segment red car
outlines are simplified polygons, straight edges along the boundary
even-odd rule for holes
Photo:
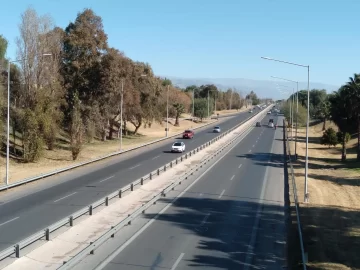
[[[194,131],[190,130],[185,130],[183,134],[183,139],[192,139],[194,136]]]

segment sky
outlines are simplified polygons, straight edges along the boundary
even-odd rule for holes
[[[349,76],[359,72],[360,56],[358,52],[360,42],[358,9],[360,10],[360,0],[183,0],[179,1],[159,0],[43,0],[15,0],[3,5],[0,20],[0,32],[9,42],[8,57],[16,59],[16,49],[15,38],[19,35],[18,27],[22,13],[29,7],[33,8],[41,15],[50,14],[56,25],[63,28],[76,19],[77,14],[85,8],[90,8],[103,19],[104,29],[108,36],[109,45],[122,51],[131,59],[150,63],[156,75],[189,78],[243,78],[259,80],[271,80],[270,76],[281,77],[297,81],[307,81],[307,69],[300,67],[264,60],[259,57],[265,56],[310,66],[310,78],[312,82],[324,83],[339,86],[348,81]]]

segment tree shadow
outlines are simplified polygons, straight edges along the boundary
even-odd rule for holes
[[[177,226],[191,234],[193,239],[197,239],[191,247],[186,251],[191,254],[193,258],[185,260],[187,267],[193,267],[225,269],[242,269],[245,265],[248,257],[252,256],[249,269],[263,269],[276,265],[281,265],[285,264],[284,252],[285,246],[284,235],[280,234],[274,233],[274,228],[281,228],[280,231],[284,231],[284,207],[273,204],[269,202],[257,203],[255,198],[231,197],[224,196],[222,200],[216,199],[219,194],[215,194],[215,198],[205,198],[193,197],[192,194],[187,194],[173,203],[174,211],[162,213],[157,219],[163,223],[170,223],[170,226]],[[259,204],[263,210],[261,212],[259,226],[257,230],[257,239],[254,245],[254,250],[252,255],[249,246],[251,242],[252,235]],[[154,218],[157,214],[145,214],[146,218],[150,219]],[[162,201],[167,203],[171,202],[171,199],[162,199]],[[203,223],[205,215],[209,215],[208,219]],[[267,249],[267,245],[272,245],[272,249]]]
[[[317,144],[321,144],[321,138],[319,137],[310,137],[309,135],[308,140],[309,143]],[[300,142],[306,142],[306,137],[304,136],[298,136],[297,141]]]
[[[255,161],[255,164],[261,166],[268,166],[280,168],[278,167],[284,167],[284,155],[282,154],[265,153],[261,152],[257,152],[257,153],[246,154],[242,155],[237,155],[238,158],[246,158]],[[270,160],[269,158],[270,155]]]

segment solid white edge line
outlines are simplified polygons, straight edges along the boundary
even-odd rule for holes
[[[106,178],[100,181],[99,182],[99,183],[104,182],[114,177],[116,175],[112,175],[112,176]]]
[[[129,245],[142,233],[165,212],[169,208],[180,198],[194,185],[205,175],[217,164],[231,151],[236,147],[237,147],[240,142],[254,129],[254,127],[250,127],[248,131],[244,137],[242,137],[240,141],[235,144],[224,153],[220,158],[216,159],[214,163],[207,169],[186,188],[176,197],[169,203],[152,219],[147,223],[137,232],[131,237],[121,246],[111,254],[97,266],[94,270],[101,270],[119,254]]]
[[[74,192],[70,194],[58,199],[59,200],[55,200],[54,203],[58,202],[73,195],[77,193],[78,192]]]
[[[225,190],[223,190],[219,196],[218,198],[220,199],[223,195],[225,192]]]
[[[177,260],[175,262],[171,269],[171,270],[175,270],[178,265],[185,254],[186,253],[181,253]]]
[[[0,227],[13,221],[18,219],[20,217],[16,217],[12,219],[11,219],[0,224]]]
[[[233,175],[230,180],[231,181],[234,179],[235,175]]]
[[[262,209],[262,203],[264,199],[265,189],[267,185],[268,180],[269,166],[267,166],[264,177],[264,179],[259,200],[259,206],[258,204],[254,225],[252,229],[250,241],[246,254],[245,264],[244,266],[244,270],[249,270],[251,261],[252,261],[254,248],[255,248],[255,244],[260,218],[261,213]],[[273,152],[275,134],[274,132],[272,143],[270,150],[271,153]],[[270,163],[272,153],[269,158],[267,162],[268,163]]]

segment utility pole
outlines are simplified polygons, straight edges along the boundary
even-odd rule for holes
[[[169,91],[170,85],[168,85],[167,88],[167,112],[166,127],[166,137],[168,137],[168,123],[169,119],[168,121],[169,111],[169,105],[168,107],[169,99]]]
[[[121,82],[121,93],[120,110],[120,152],[122,152],[122,139],[123,135],[122,137],[123,129],[123,100],[124,84],[124,79],[122,79]]]

